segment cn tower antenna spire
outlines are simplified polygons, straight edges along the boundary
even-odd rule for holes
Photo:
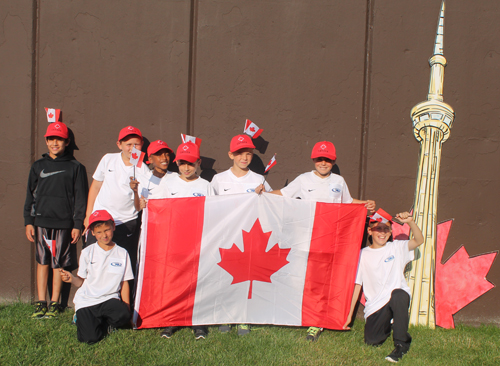
[[[444,50],[443,46],[444,34],[444,18],[445,4],[444,0],[442,2],[440,14],[438,22],[437,30],[434,48],[434,55],[443,55],[443,50]]]

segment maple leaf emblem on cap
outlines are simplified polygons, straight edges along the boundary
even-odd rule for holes
[[[135,128],[131,126],[130,126],[127,128],[131,131],[135,130]]]
[[[93,216],[95,216],[99,215],[99,211],[98,213],[97,211],[93,213]]]
[[[183,148],[184,151],[188,150],[189,148],[186,144]]]
[[[324,143],[322,146],[321,144],[321,149],[326,149],[326,145]]]
[[[57,124],[53,126],[57,129],[60,129],[60,125],[58,124]]]
[[[138,157],[139,156],[135,153],[132,153],[132,157],[133,159],[137,159]]]
[[[244,137],[240,136],[238,139],[238,141],[242,142],[243,140],[244,142]]]
[[[52,112],[48,114],[49,119],[50,118],[53,118],[54,116],[54,115]]]
[[[220,248],[221,261],[217,264],[233,276],[233,280],[231,284],[234,284],[246,281],[250,281],[248,299],[252,299],[252,281],[258,281],[272,283],[270,277],[288,263],[287,256],[291,249],[280,249],[277,243],[268,251],[266,252],[267,243],[272,232],[264,233],[258,218],[249,233],[242,230],[244,246],[243,253],[235,244],[229,249]]]

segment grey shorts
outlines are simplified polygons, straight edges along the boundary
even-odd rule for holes
[[[35,236],[36,234],[36,262],[42,265],[49,265],[53,268],[69,268],[72,270],[77,268],[77,260],[76,245],[71,244],[72,239],[71,236],[72,229],[51,229],[39,227],[35,227],[36,231]]]

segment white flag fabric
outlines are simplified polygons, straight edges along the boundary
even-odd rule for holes
[[[60,109],[49,108],[45,108],[47,119],[49,123],[58,122],[60,117]]]
[[[133,146],[130,159],[130,163],[131,163],[139,168],[141,167],[144,159],[145,153],[140,150],[139,150],[134,147]]]

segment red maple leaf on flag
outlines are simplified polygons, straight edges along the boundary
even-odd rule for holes
[[[444,222],[437,224],[435,285],[435,303],[436,325],[447,329],[454,328],[454,324],[453,315],[479,297],[494,287],[492,283],[486,280],[486,276],[498,252],[481,254],[473,257],[469,256],[463,245],[442,264],[442,259],[448,236],[453,220],[449,220]],[[395,224],[393,227],[393,236],[395,240],[408,240],[410,229],[408,225],[402,225]]]
[[[132,153],[132,155],[131,155],[133,159],[138,159],[138,155],[136,153]]]
[[[266,249],[271,232],[264,233],[258,218],[249,232],[242,230],[243,235],[244,249],[243,253],[233,242],[233,246],[229,249],[220,248],[221,261],[217,264],[233,276],[232,284],[234,284],[246,281],[250,281],[250,285],[248,299],[252,299],[252,281],[258,281],[272,283],[270,276],[289,263],[286,258],[291,248],[283,249],[279,248],[277,243],[266,253]]]
[[[250,127],[249,129],[251,132],[255,132],[255,128],[254,127]]]
[[[54,114],[53,113],[49,113],[48,116],[49,118],[53,118],[54,116]]]

